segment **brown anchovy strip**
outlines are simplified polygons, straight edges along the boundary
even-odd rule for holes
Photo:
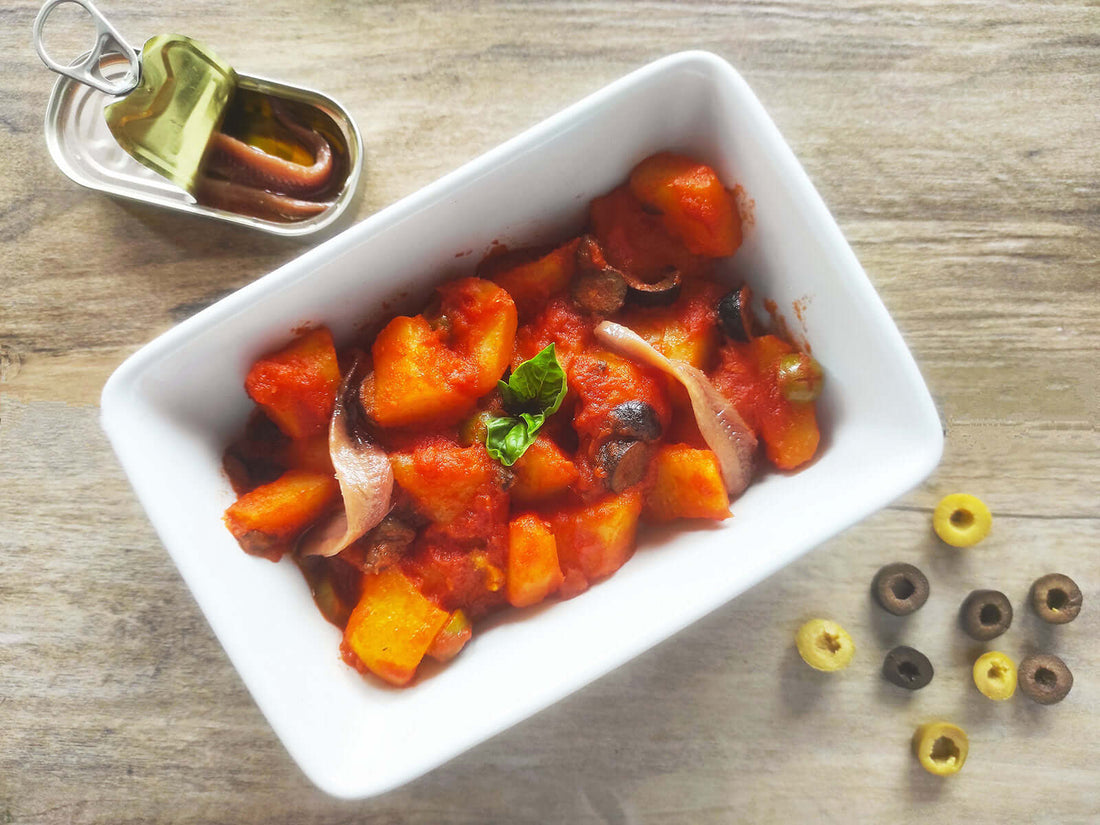
[[[321,134],[294,122],[281,106],[273,102],[272,111],[276,119],[298,139],[315,159],[311,166],[291,162],[219,132],[212,135],[203,171],[194,193],[197,200],[204,205],[240,214],[277,221],[298,221],[320,214],[331,206],[333,202],[307,199],[324,189],[331,181],[334,168],[332,147]]]
[[[333,202],[305,200],[265,191],[228,181],[206,177],[199,180],[195,193],[196,199],[202,204],[227,211],[271,220],[290,221],[301,220],[321,213],[331,206]]]
[[[232,182],[282,195],[300,197],[312,195],[324,188],[330,181],[334,167],[332,149],[327,140],[317,132],[295,123],[279,105],[273,103],[272,111],[276,119],[299,140],[314,158],[313,165],[307,166],[289,161],[220,132],[212,134],[205,168],[206,172],[220,175]]]
[[[344,506],[314,527],[302,537],[298,548],[301,555],[333,556],[339,553],[378,525],[390,511],[394,477],[389,459],[385,452],[356,426],[359,392],[365,372],[361,359],[356,358],[340,388],[330,423],[329,438],[330,454],[342,495]]]

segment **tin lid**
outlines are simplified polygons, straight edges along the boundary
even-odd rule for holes
[[[154,36],[143,46],[141,57],[141,77],[139,85],[122,99],[107,106],[104,111],[108,126],[120,146],[137,160],[188,191],[193,189],[205,150],[211,136],[219,127],[236,85],[236,75],[233,69],[210,50],[190,38],[171,34]]]

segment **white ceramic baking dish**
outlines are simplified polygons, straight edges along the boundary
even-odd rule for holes
[[[709,53],[689,52],[666,57],[621,79],[228,297],[156,339],[127,360],[109,380],[102,395],[102,423],[148,515],[241,677],[293,758],[320,788],[344,798],[376,794],[412,779],[581,687],[676,632],[914,486],[936,466],[942,449],[942,431],[932,400],[905,344],[826,207],[750,88],[726,62]],[[234,497],[220,463],[225,444],[240,432],[251,405],[241,386],[250,363],[306,323],[325,323],[345,342],[366,319],[379,318],[385,301],[419,305],[443,277],[467,273],[493,241],[514,245],[550,239],[580,228],[588,201],[622,181],[636,162],[665,147],[686,152],[713,164],[725,181],[740,183],[754,203],[754,222],[727,275],[731,282],[743,278],[782,310],[799,302],[801,321],[786,311],[795,333],[806,338],[828,374],[820,409],[825,434],[821,456],[798,474],[767,473],[733,504],[734,517],[715,529],[664,532],[643,540],[643,548],[616,575],[573,600],[550,603],[518,621],[497,623],[477,635],[456,660],[406,689],[388,689],[357,674],[338,657],[339,631],[322,619],[298,570],[289,560],[276,565],[244,554],[222,524],[222,512]]]

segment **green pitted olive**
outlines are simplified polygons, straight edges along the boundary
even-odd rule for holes
[[[792,353],[780,359],[777,370],[778,384],[781,392],[788,401],[799,403],[806,403],[814,401],[820,396],[824,380],[823,370],[815,359],[804,353]]]
[[[495,416],[489,411],[481,411],[462,422],[459,428],[459,440],[462,445],[467,447],[477,443],[485,443],[488,422]]]

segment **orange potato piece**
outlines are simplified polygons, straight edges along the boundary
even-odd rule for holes
[[[520,263],[493,276],[492,280],[506,290],[514,300],[520,316],[526,318],[540,310],[550,297],[567,289],[576,270],[576,252],[579,239],[574,239],[535,260]]]
[[[474,406],[477,396],[473,394],[470,362],[460,354],[449,349],[444,342],[445,334],[442,329],[434,329],[423,316],[406,317],[400,316],[393,319],[378,335],[372,348],[375,371],[374,382],[362,385],[364,395],[373,388],[373,398],[363,397],[364,408],[369,409],[377,423],[385,427],[392,427],[457,420]]]
[[[627,561],[635,548],[636,529],[642,508],[642,495],[633,489],[616,496],[611,496],[591,504],[576,506],[549,516],[557,545],[559,563],[566,578],[579,575],[587,583],[610,575]]]
[[[526,607],[540,602],[562,585],[563,578],[558,559],[555,537],[549,524],[536,516],[526,513],[514,519],[509,523],[509,544],[506,577],[506,596],[509,603],[516,607]]]
[[[728,496],[715,455],[709,449],[697,449],[682,444],[662,445],[654,460],[656,479],[645,500],[644,514],[648,520],[663,522],[683,518],[697,518],[721,520],[730,517]]]
[[[446,623],[433,640],[427,651],[427,655],[439,661],[444,662],[454,658],[461,650],[472,636],[472,629],[470,621],[465,612],[460,609],[451,614]]]
[[[291,469],[274,481],[256,488],[242,496],[227,509],[224,515],[225,524],[246,552],[276,561],[290,548],[294,539],[336,503],[341,498],[338,483],[332,475]]]
[[[670,419],[670,406],[667,389],[669,384],[664,374],[613,353],[592,348],[574,357],[569,363],[567,370],[568,383],[571,391],[576,393],[578,403],[574,412],[573,427],[582,438],[597,438],[608,433],[610,426],[610,411],[619,404],[629,401],[643,401],[655,409],[664,431]]]
[[[633,195],[644,204],[660,211],[664,226],[682,240],[690,252],[709,257],[731,256],[741,244],[741,222],[735,201],[712,168],[690,158],[670,152],[662,152],[645,159],[631,173],[629,186]]]
[[[431,520],[439,524],[448,524],[464,512],[484,484],[492,479],[495,470],[494,465],[483,445],[479,444],[464,448],[443,437],[429,437],[417,442],[412,450],[395,452],[390,455],[395,481],[412,496],[419,510]]]
[[[791,402],[784,397],[778,385],[778,364],[784,356],[798,351],[794,346],[774,335],[755,336],[748,344],[730,342],[721,347],[719,365],[713,375],[716,388],[731,401],[764,444],[767,457],[778,468],[786,470],[794,469],[812,459],[816,452],[820,439],[814,403]]]
[[[321,327],[302,334],[286,347],[255,362],[246,377],[245,388],[248,394],[282,431],[293,438],[301,438],[327,431],[341,378],[332,336],[328,329]]]
[[[345,644],[366,668],[391,684],[400,686],[408,683],[437,636],[451,618],[451,614],[437,606],[420,592],[409,578],[396,567],[390,567],[378,573],[364,576],[362,595],[348,621],[344,637]]]
[[[692,254],[682,240],[667,229],[661,216],[649,214],[627,186],[621,186],[602,197],[594,199],[590,205],[590,221],[593,231],[609,263],[616,268],[631,272],[646,281],[657,281],[673,269],[680,271],[682,275],[689,276],[698,272],[704,259]]]
[[[475,278],[465,278],[439,287],[441,306],[439,315],[429,320],[422,315],[396,317],[379,333],[371,349],[375,370],[373,385],[364,382],[364,393],[372,392],[373,398],[363,398],[364,408],[370,410],[376,422],[385,427],[454,423],[473,409],[478,398],[492,390],[509,365],[514,345],[517,320],[515,305],[508,293],[494,283]]]
[[[769,390],[766,402],[759,405],[757,415],[766,455],[778,468],[787,470],[796,468],[814,458],[820,439],[820,433],[816,420],[815,406],[813,402],[805,403],[791,402],[784,397],[778,386],[777,373],[778,365],[783,356],[797,351],[795,347],[774,335],[755,337],[750,345],[761,373],[768,378]]]
[[[304,438],[289,440],[282,455],[288,468],[332,475],[334,474],[327,432],[323,432]]]
[[[709,280],[699,279],[686,282],[677,301],[669,306],[633,309],[623,314],[621,322],[636,332],[667,357],[685,362],[699,369],[708,370],[713,364],[722,338],[718,327],[717,307],[724,293],[723,287]]]
[[[579,476],[576,466],[558,447],[551,438],[541,433],[536,440],[515,463],[512,468],[515,475],[514,482],[509,491],[514,501],[527,503],[549,499],[567,490]]]

